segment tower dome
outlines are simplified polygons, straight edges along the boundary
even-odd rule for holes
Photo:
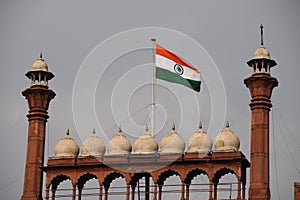
[[[183,153],[185,149],[185,143],[181,136],[175,131],[175,125],[173,122],[172,126],[172,130],[163,138],[162,139],[160,143],[161,152],[164,153]]]
[[[81,155],[84,156],[100,156],[104,155],[106,148],[104,144],[100,138],[95,134],[95,128],[94,128],[92,133],[82,144],[80,150],[81,148]]]
[[[156,153],[158,149],[158,145],[154,137],[150,135],[149,135],[148,131],[148,127],[146,124],[145,132],[135,141],[134,146],[134,152],[140,154],[152,154]]]
[[[270,59],[270,54],[268,50],[263,46],[261,46],[255,51],[254,56],[253,60],[254,59]]]
[[[215,150],[223,151],[232,150],[233,150],[237,151],[239,149],[240,145],[240,141],[238,137],[229,129],[229,124],[227,120],[226,124],[226,128],[215,138],[215,142],[214,147],[215,145]]]
[[[189,138],[188,145],[188,152],[207,152],[211,151],[213,144],[212,140],[211,139],[203,129],[202,131],[202,122],[200,122],[199,127],[199,129]]]
[[[116,136],[113,137],[110,141],[107,146],[108,154],[111,155],[119,155],[126,154],[130,153],[132,149],[132,145],[131,144],[124,134],[123,135],[122,130],[120,127],[119,130]]]
[[[32,71],[44,71],[48,72],[48,66],[42,57],[42,54],[40,54],[40,57],[33,63],[32,67]]]
[[[74,157],[78,156],[79,152],[79,147],[75,141],[70,137],[69,129],[67,129],[66,136],[59,141],[56,145],[54,150],[55,154],[55,157]]]

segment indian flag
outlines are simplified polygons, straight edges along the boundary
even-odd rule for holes
[[[200,73],[198,69],[192,66],[183,60],[173,53],[156,44],[156,78],[164,80],[170,82],[181,84],[194,90],[198,92],[200,91],[200,83],[201,85],[200,77]]]

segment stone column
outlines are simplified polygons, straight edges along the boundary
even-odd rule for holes
[[[214,183],[214,200],[217,200],[217,189],[218,183]]]
[[[134,200],[135,198],[135,190],[136,186],[134,186],[136,185],[132,186],[132,194],[131,199]]]
[[[72,200],[75,200],[76,198],[76,184],[74,184],[72,190]]]
[[[104,187],[105,191],[105,195],[104,199],[107,200],[108,200],[108,193],[109,187]]]
[[[52,187],[52,198],[50,199],[55,200],[55,197],[56,189],[53,189]]]
[[[242,181],[242,199],[245,200],[245,194],[246,194],[245,190],[246,186],[245,188],[246,185],[246,182]]]
[[[150,180],[149,176],[145,176],[145,200],[149,200],[150,198]]]
[[[153,195],[153,200],[157,200],[157,183],[154,183],[154,195],[153,193],[154,197]]]
[[[240,200],[241,198],[241,182],[242,181],[238,180],[238,190],[237,199]]]
[[[126,200],[130,200],[130,186],[128,183],[126,186]]]
[[[99,189],[99,200],[102,200],[103,192],[103,185],[102,184],[98,185],[100,186]]]
[[[209,186],[209,200],[213,200],[213,186],[212,188],[213,184],[211,180],[210,179]]]
[[[162,185],[159,185],[158,199],[158,200],[162,200]]]
[[[189,200],[189,190],[190,184],[186,184],[186,200]]]
[[[181,181],[181,200],[184,200],[185,198],[185,186],[184,181]]]
[[[45,200],[49,200],[49,187],[46,188]]]
[[[82,192],[83,188],[78,188],[78,200],[81,200]]]

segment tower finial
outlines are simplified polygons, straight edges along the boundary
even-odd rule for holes
[[[261,46],[263,46],[263,28],[264,28],[262,24],[260,25],[261,33]]]
[[[95,135],[96,131],[94,126],[93,129],[92,133]]]
[[[68,137],[70,135],[70,131],[68,127],[67,129],[66,134]]]
[[[41,51],[40,54],[39,58],[42,59],[43,58],[42,53]]]

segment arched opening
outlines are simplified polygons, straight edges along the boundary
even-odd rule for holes
[[[219,179],[218,190],[218,197],[221,199],[237,199],[238,187],[238,181],[237,177],[233,174],[227,174],[223,176],[222,176],[220,180]]]
[[[209,180],[207,176],[208,175],[202,174],[198,174],[200,175],[195,176],[192,180],[189,187],[189,199],[192,200],[202,199],[205,200],[205,199],[209,199],[210,185]]]
[[[61,175],[57,176],[51,181],[50,196],[52,199],[56,199],[69,200],[72,196],[73,187],[71,181],[69,177],[65,175]]]
[[[154,183],[152,178],[150,174],[148,173],[135,173],[131,180],[131,193],[133,197],[134,195],[134,199],[146,199],[144,200],[154,199]]]
[[[240,194],[240,183],[239,183],[234,171],[226,168],[225,168],[218,170],[214,177],[212,181],[216,184],[215,185],[214,189],[218,199],[236,199],[238,198],[238,194]]]
[[[170,170],[163,172],[159,177],[158,181],[159,189],[159,197],[158,199],[170,200],[174,200],[181,199],[181,195],[182,189],[183,189],[181,180],[179,175],[176,171],[172,170]]]
[[[88,173],[86,174],[85,174],[79,178],[77,186],[78,188],[78,199],[84,199],[88,200],[92,199],[93,200],[97,200],[99,199],[100,189],[98,181],[96,176],[92,174]]]
[[[203,170],[196,168],[188,173],[186,176],[185,182],[186,186],[186,193],[185,195],[186,199],[208,199],[209,197],[210,192],[211,188],[210,189],[210,184],[209,180],[207,176],[207,173]]]
[[[105,198],[103,199],[108,199],[108,197],[111,197],[111,199],[119,199],[120,197],[124,197],[126,194],[126,187],[127,187],[125,179],[123,175],[119,173],[116,172],[109,174],[104,180],[103,184],[104,188],[104,194]]]
[[[126,183],[125,178],[119,177],[115,179],[111,182],[108,192],[110,198],[111,197],[113,199],[118,199],[116,198],[120,199],[120,197],[125,197],[126,193]]]
[[[169,177],[168,177],[164,183],[162,190],[162,199],[174,200],[182,198],[181,197],[181,181],[178,175],[173,175]]]

